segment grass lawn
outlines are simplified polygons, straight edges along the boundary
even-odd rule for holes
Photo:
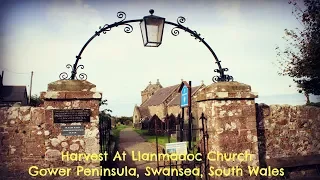
[[[148,130],[146,130],[134,129],[134,131],[141,135],[141,136],[149,142],[157,143],[156,142],[156,136],[154,135],[148,135]],[[168,136],[164,135],[165,136],[158,136],[158,143],[163,146],[165,146],[165,143],[168,143]],[[170,142],[176,142],[176,139],[172,138],[170,138]]]

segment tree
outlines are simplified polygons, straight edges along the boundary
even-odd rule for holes
[[[105,113],[103,114],[110,116],[111,117],[110,113],[113,111],[107,108],[104,109],[99,112],[101,113]],[[103,99],[105,100],[101,100],[99,103],[99,107],[106,106],[108,105],[107,100],[108,99]]]
[[[285,36],[283,37],[288,43],[286,48],[282,51],[277,45],[276,49],[278,58],[278,62],[280,66],[280,70],[279,75],[288,76],[293,78],[293,80],[297,85],[298,90],[300,93],[304,93],[307,99],[307,103],[309,103],[309,94],[320,95],[320,0],[303,0],[304,11],[300,6],[295,0],[289,0],[289,4],[293,4],[293,9],[292,13],[300,23],[303,29],[296,28],[295,30],[291,30],[285,29]]]
[[[38,107],[42,105],[44,101],[37,95],[36,94],[31,96],[29,105],[31,106]]]
[[[111,128],[111,118],[111,114],[109,114],[113,111],[107,108],[105,108],[99,112],[99,119],[100,123],[104,124],[108,126],[110,126],[109,128]],[[106,99],[103,99],[105,100],[101,100],[99,103],[100,108],[101,107],[103,106],[107,106],[108,104]]]
[[[133,117],[131,116],[132,117],[122,116],[120,118],[119,116],[116,120],[116,123],[118,123],[118,122],[125,125],[129,124],[131,122],[132,124],[133,120]]]

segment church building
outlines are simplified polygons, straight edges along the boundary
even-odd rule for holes
[[[174,115],[176,118],[182,111],[180,105],[180,94],[178,91],[181,84],[171,85],[173,86],[164,87],[160,84],[159,80],[154,84],[150,83],[141,93],[141,104],[134,107],[133,118],[133,125],[135,126],[142,123],[143,121],[148,120],[153,116],[156,115],[163,121],[167,114],[170,115]],[[197,119],[196,115],[197,115],[196,103],[195,100],[199,91],[201,91],[205,86],[202,81],[202,84],[198,86],[192,87],[191,92],[192,113],[194,118]]]

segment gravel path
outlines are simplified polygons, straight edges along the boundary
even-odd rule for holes
[[[118,162],[118,166],[119,168],[127,166],[130,167],[136,167],[139,174],[139,179],[143,180],[146,179],[152,180],[154,179],[158,179],[158,177],[151,176],[147,177],[144,175],[146,167],[148,166],[152,168],[157,168],[157,162],[155,161],[132,161],[132,151],[136,152],[140,151],[142,153],[156,153],[156,149],[152,143],[148,142],[147,142],[137,133],[131,128],[125,128],[127,129],[123,129],[120,133],[120,138],[118,148],[119,146],[119,152],[123,152],[124,150],[127,154],[126,157],[126,161],[120,161]],[[128,177],[120,177],[114,179],[137,179],[136,177],[132,178]]]

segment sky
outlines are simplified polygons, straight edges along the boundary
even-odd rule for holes
[[[253,92],[258,92],[259,98],[255,101],[270,104],[302,104],[306,102],[304,96],[298,93],[291,78],[277,75],[279,68],[275,65],[276,57],[275,46],[286,47],[283,38],[285,28],[292,29],[301,26],[292,14],[292,5],[288,4],[287,0],[200,0],[196,1],[184,0],[69,0],[0,0],[0,16],[1,20],[0,35],[0,70],[4,70],[4,85],[26,85],[29,93],[31,71],[33,71],[32,94],[37,94],[48,89],[46,85],[59,79],[59,73],[66,72],[70,74],[71,70],[66,68],[66,64],[73,64],[79,52],[87,40],[104,24],[111,24],[120,20],[117,16],[117,12],[122,11],[126,13],[126,20],[139,19],[149,14],[149,9],[154,9],[154,15],[164,17],[167,21],[176,22],[179,16],[185,17],[186,21],[183,25],[199,32],[221,60],[222,67],[229,69],[228,74],[233,76],[235,81],[251,85]],[[166,24],[164,30],[162,44],[156,48],[143,46],[139,23],[132,23],[133,33],[124,33],[124,26],[115,27],[110,31],[95,38],[87,47],[81,57],[79,64],[84,65],[84,69],[79,69],[78,73],[86,73],[89,81],[97,86],[97,90],[103,93],[103,98],[109,101],[108,107],[113,111],[113,115],[119,115],[132,116],[134,104],[141,104],[141,92],[150,82],[155,83],[158,78],[163,87],[179,84],[182,80],[191,81],[194,86],[201,84],[202,79],[206,85],[212,84],[212,77],[218,74],[213,71],[217,68],[214,58],[208,49],[202,43],[190,36],[190,34],[181,30],[179,36],[174,36],[170,33],[173,26]]]

